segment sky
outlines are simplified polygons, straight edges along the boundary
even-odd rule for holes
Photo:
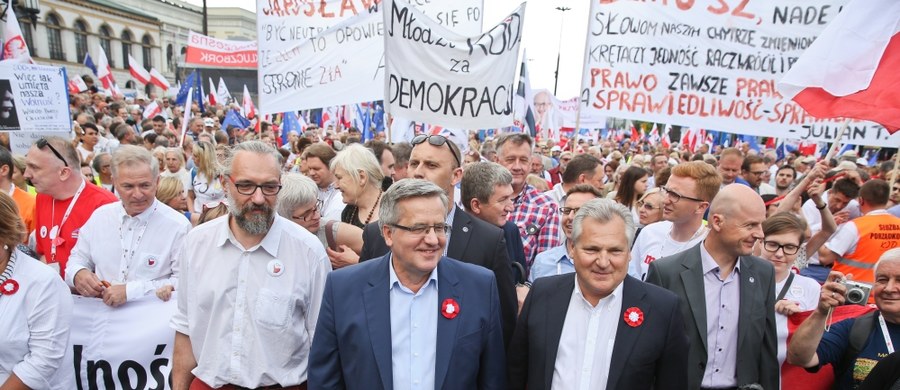
[[[552,92],[554,88],[554,76],[557,64],[557,55],[559,51],[560,63],[557,97],[567,99],[576,96],[580,87],[590,2],[581,0],[535,0],[527,3],[523,37],[523,44],[528,61],[528,65],[532,89],[547,89]],[[522,2],[518,0],[484,0],[484,27],[496,24],[516,8]],[[218,7],[240,7],[255,12],[256,2],[252,0],[208,0],[206,5]],[[185,0],[190,3],[201,4],[201,0]],[[556,7],[571,8],[566,11],[556,11]]]

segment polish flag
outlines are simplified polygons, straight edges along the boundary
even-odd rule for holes
[[[243,89],[242,104],[242,114],[245,118],[249,119],[253,119],[256,115],[256,111],[253,103],[248,89],[245,84]]]
[[[151,76],[149,72],[145,69],[142,66],[135,58],[128,54],[128,64],[130,73],[135,80],[144,85],[147,85],[151,80]]]
[[[84,91],[88,91],[88,87],[81,77],[74,77],[70,79],[68,84],[69,88],[69,92],[72,94],[77,94]]]
[[[144,108],[143,115],[143,119],[151,119],[158,115],[162,114],[162,109],[156,100],[154,100]]]
[[[900,0],[851,0],[807,49],[778,84],[779,91],[784,97],[792,99],[812,115],[821,118],[843,117],[877,122],[893,133],[900,129],[900,71],[900,7]]]
[[[671,147],[670,139],[670,135],[671,125],[667,124],[664,128],[663,134],[661,138],[661,144],[663,148],[668,149]]]
[[[217,96],[217,90],[215,85],[212,79],[210,78],[209,77],[209,81],[210,89],[208,95],[209,105],[213,106],[217,105],[219,103],[219,99]]]
[[[110,91],[114,91],[115,80],[110,67],[107,56],[101,45],[98,45],[99,49],[99,53],[97,65],[97,75],[101,82],[103,88]]]
[[[33,63],[30,53],[23,36],[20,26],[14,13],[12,7],[6,7],[6,13],[7,17],[6,22],[3,27],[3,45],[2,54],[0,54],[0,59],[26,63]]]
[[[151,68],[149,73],[150,75],[150,83],[160,88],[165,91],[169,89],[170,85],[165,76],[162,75],[159,71],[154,68]]]

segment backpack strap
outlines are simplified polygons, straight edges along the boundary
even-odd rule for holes
[[[875,319],[879,312],[875,311],[864,314],[856,318],[849,332],[849,342],[844,354],[839,362],[834,366],[835,374],[835,386],[838,382],[838,378],[853,366],[858,355],[865,346],[868,339],[875,327]]]
[[[335,237],[335,226],[336,221],[330,220],[325,223],[325,234],[327,243],[329,248],[333,250],[337,250],[337,245]]]

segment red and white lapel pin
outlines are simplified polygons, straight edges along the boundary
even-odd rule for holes
[[[644,313],[637,307],[631,307],[624,311],[623,318],[626,324],[632,327],[637,327],[641,325],[644,319]]]
[[[446,298],[443,302],[441,306],[441,313],[445,318],[449,319],[453,319],[459,314],[460,308],[459,304],[455,300],[451,298]]]
[[[5,295],[12,295],[16,293],[19,289],[19,285],[17,281],[13,279],[8,279],[0,285],[0,294]]]

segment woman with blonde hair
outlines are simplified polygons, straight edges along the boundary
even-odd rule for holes
[[[341,221],[362,228],[367,224],[378,220],[379,209],[382,192],[381,187],[384,176],[379,163],[371,150],[359,144],[351,144],[338,153],[331,162],[330,167],[335,177],[335,187],[341,191],[343,201],[346,205],[341,215]]]
[[[195,166],[191,171],[191,186],[188,190],[188,197],[193,207],[192,212],[197,212],[203,209],[204,204],[217,203],[223,201],[225,197],[224,189],[220,178],[217,159],[216,160],[215,146],[208,142],[204,141],[198,141],[193,149],[193,159]]]

